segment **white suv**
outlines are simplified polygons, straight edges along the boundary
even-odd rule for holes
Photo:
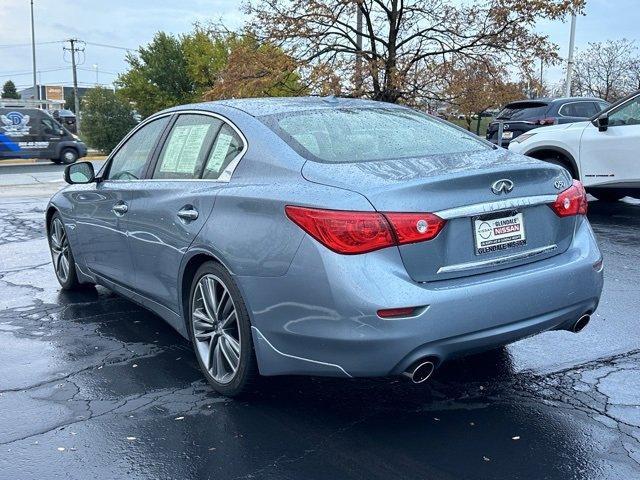
[[[601,112],[598,116],[588,121],[544,127],[529,131],[514,139],[509,146],[510,150],[565,167],[575,178],[580,180],[591,194],[600,200],[614,201],[626,196],[640,197],[640,90]]]

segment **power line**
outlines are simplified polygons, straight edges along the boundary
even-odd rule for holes
[[[100,47],[109,48],[127,51],[131,51],[136,50],[130,48],[119,46],[90,42],[84,42],[88,45],[96,46]]]
[[[119,74],[120,73],[112,72],[100,69],[99,71],[101,74],[104,73],[115,76],[118,76]],[[78,70],[86,71],[91,72],[95,72],[95,70],[94,69],[83,67],[85,68],[78,67]]]
[[[30,47],[33,45],[30,43],[23,43],[21,44],[6,44],[0,45],[0,48],[5,48],[24,47]],[[34,44],[37,45],[46,45],[64,43],[64,41],[60,40],[59,41],[41,42]]]
[[[4,78],[18,76],[31,75],[33,71],[21,71],[19,72],[0,72],[0,78]],[[37,70],[37,73],[46,73],[64,70],[65,70],[69,67],[60,67],[58,68],[53,68],[49,69]]]

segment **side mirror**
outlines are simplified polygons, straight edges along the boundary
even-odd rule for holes
[[[95,181],[95,174],[93,164],[90,162],[79,162],[67,166],[64,171],[64,180],[70,184],[87,184]]]
[[[603,113],[597,117],[596,122],[595,122],[597,127],[600,132],[603,132],[607,130],[609,126],[609,118],[607,113]]]

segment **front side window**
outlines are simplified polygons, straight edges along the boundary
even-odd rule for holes
[[[200,174],[211,145],[223,122],[215,117],[193,114],[180,115],[173,127],[164,145],[153,174],[153,179],[195,179],[200,178]]]
[[[43,132],[48,135],[60,135],[63,133],[62,128],[59,124],[52,119],[48,118],[42,118],[41,122],[43,127]]]
[[[611,113],[609,115],[609,126],[621,126],[636,125],[640,124],[640,96],[638,96],[619,107]]]
[[[398,108],[382,107],[378,108],[347,108],[321,109],[297,112],[281,115],[260,117],[263,121],[288,143],[294,150],[311,160],[330,163],[345,163],[418,157],[442,154],[461,153],[492,149],[490,145],[468,133],[416,111]]]
[[[136,180],[142,178],[148,161],[159,138],[171,118],[167,116],[150,122],[136,131],[116,153],[113,157],[110,165],[107,178],[111,180]]]

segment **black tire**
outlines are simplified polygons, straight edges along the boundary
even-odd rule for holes
[[[546,158],[542,160],[544,161],[564,168],[568,171],[572,178],[578,180],[577,172],[574,172],[573,168],[565,162],[559,159],[554,157],[555,158]]]
[[[600,201],[605,202],[616,202],[622,199],[626,195],[620,193],[605,191],[598,191],[594,192],[588,192]]]
[[[66,231],[60,215],[57,211],[52,217],[48,226],[48,234],[47,236],[52,257],[54,272],[59,283],[64,290],[74,290],[79,289],[81,285],[78,279],[73,255],[70,245],[66,236]],[[62,262],[67,262],[66,274],[63,274],[65,270]],[[62,241],[60,235],[64,235]]]
[[[61,160],[59,159],[50,159],[51,162],[55,164],[62,164]]]
[[[79,156],[77,150],[73,148],[65,148],[60,152],[60,157],[58,161],[62,164],[68,165],[74,163],[78,160]]]
[[[256,358],[253,346],[250,320],[246,307],[239,290],[231,276],[224,267],[214,261],[209,261],[200,266],[193,278],[186,311],[189,334],[198,363],[206,379],[216,391],[226,396],[233,397],[248,393],[254,389],[259,377]],[[203,338],[207,335],[202,328],[203,323],[201,314],[205,312],[201,289],[197,286],[202,281],[206,283],[207,279],[215,282],[219,280],[230,296],[232,303],[231,307],[235,309],[235,315],[239,336],[238,343],[240,347],[239,362],[234,373],[223,382],[214,378],[212,360],[215,354],[209,353],[209,366],[202,357],[206,354],[207,344],[210,352],[213,344],[222,352],[224,352],[223,344],[230,345],[222,341],[224,334],[218,335],[216,343],[214,331],[218,328],[221,333],[225,328],[220,327],[224,314],[215,316],[219,317],[212,325],[209,339]],[[221,294],[219,311],[223,309],[230,302],[223,303],[224,294]],[[194,322],[194,313],[198,309],[200,314],[196,326]],[[196,327],[200,329],[197,340],[195,331]],[[229,366],[228,357],[224,356],[224,362]]]

